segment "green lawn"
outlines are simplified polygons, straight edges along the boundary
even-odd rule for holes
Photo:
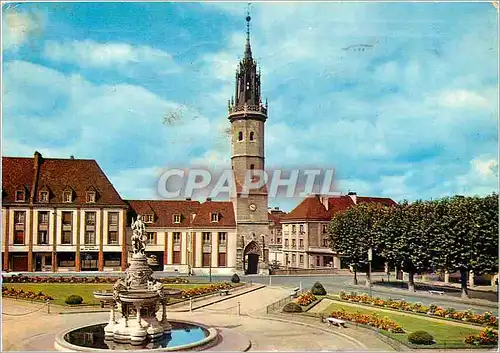
[[[95,291],[112,290],[113,284],[92,284],[86,283],[86,284],[52,283],[6,283],[2,285],[9,288],[22,289],[25,291],[32,291],[36,293],[41,291],[45,294],[52,296],[55,300],[51,303],[65,305],[65,299],[72,294],[80,295],[83,299],[83,304],[89,304],[98,305],[101,303],[93,297],[93,292]],[[164,288],[187,289],[193,287],[199,286],[202,284],[164,284]],[[174,302],[175,300],[171,298],[170,302]]]
[[[424,330],[431,334],[436,342],[435,347],[439,345],[471,347],[463,342],[466,336],[473,334],[478,334],[482,328],[465,327],[453,325],[445,322],[440,322],[436,320],[430,320],[408,313],[397,313],[381,311],[374,308],[364,308],[352,306],[344,303],[338,302],[330,305],[323,313],[328,316],[332,311],[338,311],[343,309],[347,312],[367,314],[371,314],[375,312],[382,317],[387,317],[400,325],[404,329],[406,333],[402,334],[396,334],[388,332],[383,333],[406,344],[407,342],[407,335],[412,332],[420,330]]]

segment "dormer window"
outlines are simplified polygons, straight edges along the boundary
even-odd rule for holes
[[[39,197],[39,201],[45,203],[49,201],[49,192],[47,191],[40,191]]]
[[[72,192],[70,191],[66,191],[64,192],[63,193],[63,202],[69,203],[73,201]]]
[[[17,190],[15,193],[15,201],[18,202],[24,202],[25,200],[25,196],[26,194],[24,190]]]
[[[219,213],[215,212],[211,213],[211,223],[212,221],[214,223],[219,222]]]
[[[93,191],[87,191],[86,194],[86,202],[89,203],[95,203],[96,199],[96,193]]]
[[[148,214],[144,215],[144,222],[147,223],[153,223],[154,219],[154,215],[152,214]]]
[[[173,217],[173,223],[177,224],[181,223],[181,215],[179,214],[174,214]]]

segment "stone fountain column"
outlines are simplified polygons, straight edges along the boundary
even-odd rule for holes
[[[141,316],[140,311],[142,304],[141,302],[135,302],[134,306],[136,310],[136,323],[134,328],[130,333],[130,339],[132,344],[137,343],[141,343],[145,340],[147,335],[147,331],[142,327],[141,320]]]
[[[106,338],[110,338],[113,337],[114,333],[115,323],[116,325],[115,316],[115,304],[113,301],[111,304],[110,316],[108,325],[106,325],[104,329],[105,335]]]

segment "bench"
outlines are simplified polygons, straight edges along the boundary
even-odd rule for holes
[[[340,328],[346,328],[346,322],[343,320],[338,319],[330,317],[328,317],[327,319],[326,317],[326,322],[330,325],[335,325],[339,327]]]
[[[298,287],[294,288],[292,292],[290,292],[290,296],[295,297],[297,297],[298,293],[300,289],[301,288]]]
[[[221,289],[220,291],[219,289],[219,294],[220,296],[225,295],[227,295],[225,296],[229,295],[229,289]]]
[[[433,290],[429,290],[430,295],[431,294],[440,295],[444,295],[444,292],[442,291]]]

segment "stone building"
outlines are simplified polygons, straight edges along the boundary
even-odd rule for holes
[[[375,202],[390,206],[396,204],[391,198],[367,197],[357,196],[355,192],[351,192],[347,195],[325,197],[318,195],[313,195],[305,199],[294,209],[289,213],[281,217],[282,235],[282,250],[283,266],[290,268],[300,268],[307,269],[331,267],[337,269],[341,269],[341,255],[333,252],[329,246],[328,231],[328,226],[332,218],[336,213],[344,211],[353,206],[360,203],[368,203]]]
[[[3,233],[2,254],[3,271],[90,271],[119,270],[124,269],[127,253],[125,235],[125,222],[127,205],[120,197],[95,160],[45,158],[36,151],[33,158],[2,157],[2,225]]]

